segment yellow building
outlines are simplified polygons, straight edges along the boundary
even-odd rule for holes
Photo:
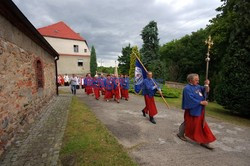
[[[57,23],[44,27],[38,29],[38,30],[50,44],[59,54],[60,56],[58,63],[58,74],[72,74],[85,75],[85,74],[90,72],[90,51],[88,47],[87,41],[63,22],[62,21]]]

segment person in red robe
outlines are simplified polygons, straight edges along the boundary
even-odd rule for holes
[[[122,94],[123,96],[121,97],[124,97],[126,101],[127,99],[128,101],[129,95],[129,85],[130,81],[128,76],[126,73],[124,76],[122,87],[122,92],[123,90]]]
[[[93,80],[93,85],[94,93],[96,100],[99,100],[100,96],[100,85],[98,79],[98,75],[95,75],[94,79]]]
[[[104,95],[105,95],[105,88],[104,81],[105,83],[105,78],[103,74],[100,74],[102,75],[98,78],[100,86],[101,94]]]
[[[64,79],[62,75],[60,75],[60,80],[61,86],[64,86]]]
[[[84,81],[84,83],[87,95],[89,95],[93,93],[94,93],[93,90],[93,81],[91,76],[89,75],[91,74],[87,74],[87,76]]]
[[[111,77],[108,73],[107,77],[104,82],[105,90],[105,94],[104,98],[108,103],[109,101],[109,100],[113,98],[113,94],[114,84],[112,80],[111,81]]]
[[[151,119],[149,119],[151,123],[156,124],[154,117],[157,113],[157,110],[154,99],[154,96],[158,89],[159,93],[162,93],[160,88],[159,87],[156,83],[156,81],[151,77],[153,76],[152,72],[148,72],[147,74],[147,78],[143,80],[143,93],[145,100],[145,107],[142,111],[144,117],[146,117],[146,114],[148,114],[150,118]]]
[[[198,143],[202,146],[209,149],[213,149],[215,148],[210,145],[210,143],[216,140],[207,123],[204,116],[205,114],[205,108],[208,104],[208,103],[205,99],[205,97],[209,91],[209,87],[210,81],[206,80],[204,86],[200,86],[199,83],[199,78],[198,74],[189,74],[187,77],[188,83],[183,90],[182,107],[183,110],[185,110],[184,117],[184,122],[180,125],[179,129],[179,133],[177,135],[181,140],[186,141],[187,141],[186,137],[187,137],[194,141]]]
[[[121,85],[120,80],[116,74],[113,79],[114,85],[113,93],[115,98],[114,99],[118,104],[120,102],[121,94]]]
[[[58,75],[57,80],[58,87],[59,86],[61,86],[61,79],[60,75]]]

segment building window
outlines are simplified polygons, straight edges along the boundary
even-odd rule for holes
[[[87,51],[87,49],[84,49],[85,54]]]
[[[74,52],[79,52],[79,46],[77,45],[72,46],[74,47]]]
[[[78,59],[78,66],[81,67],[83,66],[83,59]]]
[[[37,84],[37,88],[43,88],[44,87],[43,76],[43,69],[42,64],[40,60],[37,60],[36,63],[36,76]]]

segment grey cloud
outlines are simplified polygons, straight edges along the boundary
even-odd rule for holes
[[[201,28],[204,28],[210,19],[216,15],[215,8],[219,7],[221,3],[219,0],[202,1],[198,0],[107,0],[103,1],[99,0],[52,0],[32,0],[26,1],[18,0],[14,0],[15,3],[26,16],[37,28],[51,24],[60,21],[66,22],[71,28],[80,33],[88,42],[89,46],[94,45],[96,49],[98,60],[102,59],[106,66],[114,65],[114,62],[120,54],[122,48],[129,44],[141,46],[142,42],[140,34],[142,29],[149,21],[154,20],[158,23],[160,43],[163,44],[169,41],[180,37],[186,34]]]

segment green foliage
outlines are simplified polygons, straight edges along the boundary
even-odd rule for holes
[[[101,73],[112,74],[114,73],[115,68],[111,66],[109,67],[108,67],[101,66],[97,68],[97,72]]]
[[[168,86],[164,85],[162,87],[162,93],[165,98],[178,98],[180,97],[182,93],[182,89],[172,88],[166,87]],[[160,94],[158,93],[157,92],[155,96],[161,97],[160,96]]]
[[[140,51],[142,56],[142,61],[148,71],[152,71],[154,75],[154,77],[164,79],[165,77],[166,69],[165,71],[165,66],[164,62],[160,61],[160,57],[159,50],[160,46],[159,45],[158,30],[157,23],[154,21],[150,21],[149,24],[144,27],[141,33],[143,43],[142,47]]]
[[[217,102],[221,104],[235,113],[245,116],[250,117],[250,111],[249,107],[250,99],[250,53],[250,19],[250,10],[249,12],[250,2],[246,1],[242,1],[225,1],[224,5],[220,8],[223,12],[220,17],[227,17],[227,16],[231,18],[231,31],[229,37],[229,44],[226,50],[226,53],[222,61],[223,63],[222,69],[220,74],[221,78],[221,83],[216,89],[216,98]]]
[[[91,49],[90,66],[90,70],[92,78],[96,73],[97,69],[97,65],[96,54],[94,46],[92,46]]]
[[[132,50],[131,46],[130,45],[130,44],[124,48],[122,48],[122,56],[119,56],[118,58],[119,66],[118,64],[119,70],[119,72],[123,74],[127,74],[129,73],[130,65],[130,57]]]
[[[134,77],[135,67],[136,57],[141,58],[140,54],[138,50],[138,48],[139,47],[136,46],[132,47],[132,51],[130,57],[130,67],[129,72],[129,76],[132,80]]]
[[[186,78],[187,74],[192,73],[197,73],[197,72],[201,75],[205,75],[205,65],[206,47],[204,43],[205,40],[207,35],[206,36],[206,31],[203,29],[201,29],[196,32],[194,32],[190,35],[187,35],[178,40],[174,40],[168,43],[167,43],[160,48],[161,60],[165,62],[167,67],[166,71],[167,75],[166,73],[167,80],[179,82],[186,82]]]

